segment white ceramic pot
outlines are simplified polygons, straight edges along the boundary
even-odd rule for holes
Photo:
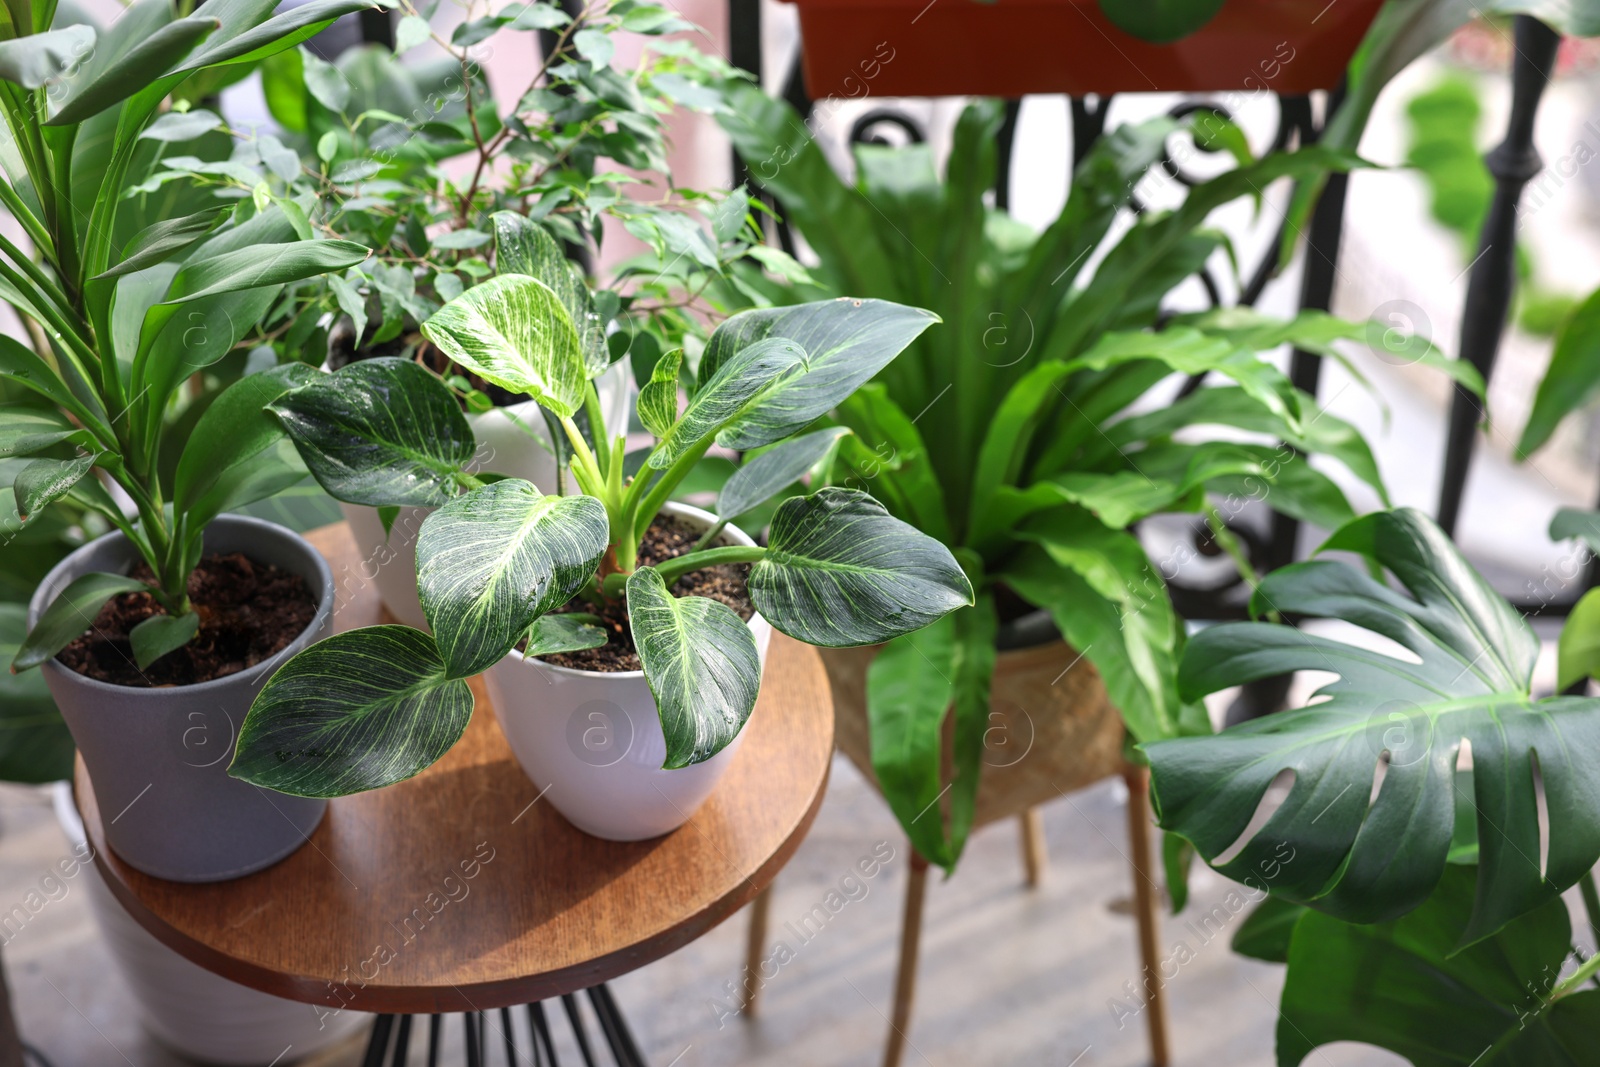
[[[642,671],[606,673],[574,670],[531,659],[515,651],[487,671],[485,677],[499,724],[524,771],[569,822],[593,836],[616,841],[646,840],[679,828],[704,803],[738,755],[744,731],[712,759],[681,769],[662,769],[667,747],[654,698]],[[709,512],[670,502],[663,510],[703,530],[716,521]],[[771,626],[757,614],[749,622],[763,666],[771,633]],[[721,544],[754,545],[744,533],[727,526]]]
[[[420,629],[428,629],[416,589],[415,545],[422,523],[433,509],[421,507],[402,507],[387,536],[375,508],[357,505],[340,504],[360,554],[355,570],[334,576],[337,584],[348,589],[354,583],[374,582],[384,605],[399,622]],[[471,469],[485,470],[527,480],[546,492],[554,492],[557,482],[557,467],[548,437],[546,425],[536,402],[529,401],[503,409],[498,408],[469,418],[478,446]],[[595,381],[604,420],[613,436],[627,426],[629,389],[633,383],[629,364],[623,359]]]
[[[188,1058],[206,1063],[252,1067],[277,1062],[297,1061],[340,1044],[371,1023],[372,1016],[354,1011],[330,1012],[251,989],[203,969],[160,942],[129,915],[112,894],[92,860],[84,860],[77,876],[88,890],[91,909],[114,960],[141,1011],[141,1023],[158,1041]],[[52,798],[57,818],[77,856],[87,856],[84,829],[74,807],[68,782],[55,785]]]

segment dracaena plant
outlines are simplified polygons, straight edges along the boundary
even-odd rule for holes
[[[55,655],[115,593],[148,589],[165,610],[131,632],[133,650],[141,667],[191,640],[198,625],[185,592],[207,522],[223,509],[261,498],[296,478],[291,464],[273,461],[281,433],[270,422],[228,423],[238,398],[194,427],[189,456],[172,479],[163,479],[159,460],[175,429],[165,416],[185,379],[224,357],[285,284],[360,262],[367,249],[347,242],[313,240],[278,210],[258,211],[252,203],[169,218],[170,201],[129,195],[153,167],[157,142],[145,137],[170,94],[212,90],[365,4],[346,0],[320,0],[275,16],[271,0],[215,0],[195,15],[161,0],[140,0],[102,34],[83,24],[52,28],[54,3],[12,4],[0,49],[0,107],[9,133],[1,157],[0,200],[32,248],[0,238],[0,295],[28,325],[33,347],[0,336],[0,372],[48,401],[49,408],[9,408],[0,414],[0,456],[15,457],[56,450],[19,468],[11,484],[23,522],[64,496],[98,514],[132,541],[154,575],[153,587],[124,575],[92,574],[78,578],[47,608],[13,660],[14,670],[34,666]],[[135,508],[126,518],[99,475],[119,485]]]
[[[1380,337],[1381,331],[1314,312],[1283,322],[1243,308],[1163,317],[1162,298],[1224,250],[1227,238],[1206,226],[1213,210],[1285,178],[1351,165],[1351,157],[1314,150],[1252,158],[1235,128],[1213,120],[1187,127],[1165,119],[1114,129],[1080,161],[1060,217],[1037,235],[984,203],[995,176],[1000,107],[993,100],[970,105],[957,123],[943,181],[927,147],[856,146],[856,184],[841,182],[794,111],[749,85],[733,85],[727,127],[752,173],[819,257],[810,274],[822,287],[927,306],[946,321],[839,407],[838,421],[855,432],[842,442],[835,481],[870,488],[890,512],[954,548],[980,591],[976,607],[887,646],[873,663],[867,689],[874,768],[892,807],[921,854],[948,867],[956,861],[970,824],[985,736],[999,593],[1048,611],[1065,638],[1096,666],[1134,738],[1147,741],[1206,726],[1196,706],[1179,698],[1175,674],[1184,636],[1165,585],[1172,566],[1151,561],[1133,527],[1162,511],[1199,513],[1235,549],[1225,523],[1251,499],[1328,530],[1354,517],[1343,491],[1306,458],[1326,455],[1384,497],[1372,452],[1357,431],[1293,385],[1266,355],[1286,343],[1339,359],[1338,342]],[[1238,166],[1194,187],[1170,210],[1143,209],[1125,230],[1113,229],[1149,172],[1160,169],[1173,135],[1183,132],[1210,146],[1230,146]],[[939,743],[942,720],[953,704],[955,775],[948,826],[921,816],[946,788]],[[1444,360],[1424,339],[1384,337],[1397,358],[1439,365],[1476,389],[1472,368]],[[1173,377],[1187,377],[1189,387],[1173,397]]]
[[[746,562],[750,600],[772,627],[814,645],[852,645],[887,640],[925,625],[970,602],[972,587],[947,548],[894,518],[863,492],[832,488],[783,502],[765,547],[712,545],[652,566],[638,566],[637,547],[655,515],[709,449],[764,450],[741,469],[743,510],[787,485],[839,437],[837,429],[804,433],[936,320],[929,312],[878,301],[840,300],[797,306],[779,316],[735,315],[713,333],[691,375],[677,349],[664,354],[638,400],[638,417],[655,441],[635,471],[627,460],[624,437],[587,439],[574,419],[598,403],[593,381],[610,361],[601,339],[573,323],[585,297],[572,289],[561,250],[542,228],[516,215],[496,217],[498,276],[449,302],[423,325],[423,334],[454,362],[496,385],[534,399],[555,418],[573,452],[569,470],[582,495],[548,495],[529,482],[467,471],[475,447],[459,405],[441,381],[410,360],[365,360],[280,396],[272,406],[315,476],[333,496],[356,504],[437,506],[421,526],[417,546],[418,593],[432,633],[386,624],[336,635],[295,656],[268,681],[243,724],[231,774],[287,793],[328,796],[384,786],[416,774],[446,752],[464,730],[474,703],[465,680],[505,657],[521,641],[530,656],[599,646],[607,636],[577,613],[554,613],[576,596],[594,604],[625,599],[628,623],[666,735],[665,767],[681,767],[710,758],[736,736],[755,705],[760,678],[755,638],[736,612],[719,601],[670,593],[678,576],[705,566]],[[680,410],[680,382],[690,395]]]
[[[1339,619],[1387,639],[1383,646],[1345,641],[1266,621],[1219,624],[1192,637],[1182,660],[1178,688],[1186,700],[1287,671],[1332,673],[1306,705],[1206,736],[1146,744],[1158,816],[1221,873],[1273,894],[1240,930],[1234,946],[1247,954],[1289,964],[1278,1031],[1278,1064],[1293,1067],[1324,1043],[1351,1039],[1384,1046],[1419,1064],[1583,1064],[1591,1061],[1600,994],[1588,986],[1600,959],[1577,952],[1563,891],[1579,884],[1593,924],[1600,916],[1592,870],[1600,854],[1600,776],[1590,755],[1600,743],[1600,701],[1586,695],[1539,696],[1532,680],[1540,642],[1526,620],[1472,568],[1437,525],[1412,508],[1367,515],[1339,529],[1321,549],[1352,552],[1372,570],[1320,558],[1268,574],[1254,593],[1252,613]],[[1592,607],[1574,614],[1560,640],[1563,682],[1580,681],[1594,671]],[[1565,512],[1552,525],[1552,535],[1598,541],[1595,515]],[[1273,780],[1288,786],[1280,804],[1264,806]]]

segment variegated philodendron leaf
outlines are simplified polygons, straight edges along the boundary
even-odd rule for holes
[[[659,357],[652,371],[649,381],[641,387],[636,405],[640,421],[654,437],[663,438],[669,433],[679,414],[679,377],[683,354],[683,349],[671,349]]]
[[[608,517],[603,503],[591,496],[546,496],[527,481],[509,479],[486,485],[448,503],[426,519],[419,534],[416,553],[420,600],[450,677],[464,677],[478,673],[504,657],[538,617],[569,600],[595,572],[609,544]]]
[[[758,611],[777,629],[810,645],[844,647],[882,642],[922,628],[954,610],[974,603],[971,584],[947,547],[892,516],[872,497],[856,490],[828,487],[810,496],[791,498],[777,509],[770,528],[768,552],[750,569],[749,592]]]
[[[581,407],[588,378],[579,335],[558,296],[544,283],[526,275],[504,274],[462,293],[421,325],[421,332],[457,364],[504,388],[527,395],[560,417],[570,417]]]
[[[413,777],[443,756],[462,735],[473,709],[473,697],[465,681],[449,678],[430,636],[399,625],[381,625],[336,634],[297,654],[275,673],[253,703],[243,725],[229,775],[291,796],[334,797],[382,787]]]
[[[806,373],[793,375],[767,391],[718,433],[717,444],[739,451],[775,442],[801,429],[830,410],[874,376],[931,325],[941,320],[931,312],[880,300],[842,298],[794,306],[748,310],[731,317],[718,328],[708,342],[699,367],[700,381],[707,382],[720,374],[725,364],[754,342],[777,337],[791,339],[808,354]]]
[[[848,427],[833,427],[784,442],[746,462],[731,475],[719,493],[716,512],[721,519],[732,519],[763,503],[804,475],[809,469],[829,454],[840,438],[852,432]]]
[[[604,324],[594,310],[592,292],[580,267],[567,257],[552,235],[540,224],[518,213],[504,211],[493,214],[497,274],[520,274],[534,277],[549,287],[561,302],[578,334],[588,379],[595,378],[609,367],[611,360],[606,342]]]
[[[309,470],[326,491],[338,499],[357,504],[437,506],[452,498],[456,474],[470,462],[477,447],[471,429],[450,391],[424,368],[406,359],[384,358],[359,361],[285,394],[268,406],[283,424]]]
[[[655,698],[666,741],[665,769],[680,768],[710,759],[735,738],[753,710],[759,692],[761,668],[756,642],[747,624],[727,605],[701,597],[673,597],[657,570],[644,566],[629,576],[626,589],[630,626],[649,686]]]
[[[600,622],[597,616],[576,613],[547,614],[534,623],[527,632],[527,643],[522,651],[525,656],[533,657],[591,649],[605,645],[609,638],[608,631],[596,623]]]
[[[751,400],[785,375],[805,366],[807,358],[804,350],[794,342],[783,338],[770,338],[750,345],[727,360],[716,374],[699,389],[683,414],[664,436],[647,461],[651,468],[664,469],[731,420],[737,418]]]

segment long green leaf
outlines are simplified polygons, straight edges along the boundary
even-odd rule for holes
[[[40,88],[58,81],[94,48],[96,34],[94,29],[86,25],[75,25],[61,29],[0,42],[0,78],[30,90]]]
[[[759,693],[761,669],[756,642],[748,626],[730,607],[704,597],[673,597],[657,570],[642,566],[626,580],[629,622],[648,684],[655,698],[666,742],[665,769],[679,768],[705,761],[727,746],[737,735],[752,712]]]
[[[88,437],[84,431],[53,410],[19,404],[0,405],[0,459],[19,457],[68,441],[81,443]]]
[[[268,406],[279,417],[309,470],[328,493],[345,502],[377,506],[404,505],[439,506],[452,498],[459,473],[472,460],[477,443],[462,411],[447,388],[425,369],[405,359],[384,358],[354,362],[334,373],[285,394]]]
[[[479,488],[444,505],[424,522],[416,545],[418,588],[423,609],[450,677],[465,677],[478,673],[502,659],[540,616],[565,603],[594,575],[610,541],[606,509],[598,499],[586,496],[546,496],[526,480],[508,479]]]
[[[1544,445],[1567,415],[1587,405],[1600,390],[1600,290],[1596,290],[1583,301],[1562,327],[1556,339],[1550,362],[1537,390],[1533,406],[1517,447],[1517,456],[1523,459]]]
[[[195,16],[170,22],[134,45],[114,62],[73,92],[45,123],[50,126],[70,126],[129,98],[160,78],[171,67],[189,53],[199,41],[222,25],[217,19],[207,16]]]
[[[189,643],[197,633],[200,621],[199,614],[192,611],[180,616],[153,615],[139,623],[129,632],[129,639],[138,669],[145,669],[164,656]]]
[[[51,503],[68,493],[94,466],[96,455],[85,455],[66,460],[40,459],[32,461],[17,474],[13,485],[19,516],[25,521],[31,519]]]
[[[216,514],[267,498],[303,479],[306,470],[278,418],[266,408],[289,390],[318,380],[318,373],[301,364],[290,364],[243,378],[222,392],[195,424],[176,470],[173,497],[175,509],[187,515],[192,529],[198,533]]]
[[[866,493],[829,486],[810,496],[792,498],[779,507],[771,523],[768,551],[749,573],[749,591],[758,610],[777,629],[809,644],[833,648],[884,642],[926,626],[950,612],[973,603],[972,585],[947,547],[892,516]]]
[[[767,501],[798,479],[833,450],[841,436],[851,433],[848,427],[834,427],[791,439],[748,461],[734,472],[718,495],[716,510],[720,518],[733,519]]]
[[[242,727],[229,775],[280,792],[309,797],[335,797],[391,785],[415,776],[442,757],[461,736],[472,714],[474,699],[465,681],[449,678],[432,640],[422,632],[398,625],[384,625],[348,631],[323,640],[292,658],[272,676],[253,704]]]
[[[191,247],[214,229],[226,216],[226,208],[213,207],[179,218],[158,221],[139,233],[124,251],[124,258],[114,267],[91,280],[96,281],[110,280],[164,261]]]
[[[146,591],[148,587],[144,582],[125,576],[95,572],[80,575],[63,590],[44,611],[16,652],[11,664],[12,673],[35,667],[49,660],[90,627],[100,610],[112,597],[122,593]]]

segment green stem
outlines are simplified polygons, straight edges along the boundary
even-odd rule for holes
[[[642,532],[667,501],[673,491],[692,470],[712,444],[712,438],[708,435],[667,468],[645,495],[636,510],[633,525]]]
[[[55,250],[54,243],[42,223],[24,203],[9,182],[0,179],[0,203],[21,225],[36,248],[47,261],[55,261]]]
[[[687,553],[655,565],[655,569],[669,587],[679,578],[692,571],[724,564],[759,562],[768,550],[759,546],[734,545]],[[608,575],[602,587],[606,595],[615,598],[621,596],[625,588],[627,574]]]
[[[574,476],[579,478],[580,487],[587,493],[602,499],[606,480],[599,468],[595,458],[572,419],[564,415],[560,421],[574,452],[577,463],[573,465]]]
[[[599,469],[608,471],[612,465],[612,460],[605,423],[601,413],[597,391],[594,382],[591,380],[586,383],[583,406],[595,444],[594,457]],[[620,455],[617,460],[620,472]]]
[[[1600,944],[1600,892],[1598,892],[1593,870],[1585,873],[1579,881],[1580,893],[1591,929],[1596,938],[1597,944]]]
[[[1214,505],[1206,504],[1205,509],[1206,519],[1215,541],[1230,557],[1253,595],[1260,585],[1260,576],[1251,563],[1245,551],[1235,535],[1228,528]],[[1268,611],[1268,617],[1275,623],[1282,621],[1277,610]]]
[[[1597,952],[1582,963],[1576,971],[1553,988],[1546,1000],[1546,1006],[1575,991],[1600,970],[1600,952]]]
[[[704,549],[713,542],[728,525],[728,519],[719,519],[716,523],[707,529],[703,535],[699,538],[694,546],[694,550],[698,551]]]

